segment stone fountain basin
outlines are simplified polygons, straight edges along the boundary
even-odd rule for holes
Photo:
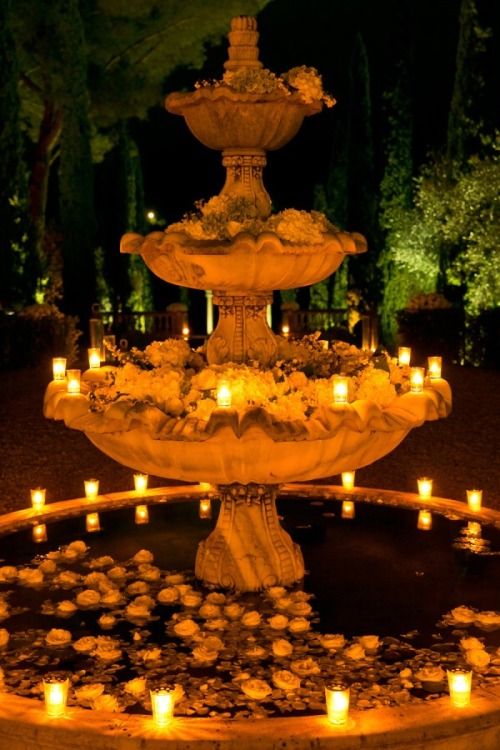
[[[153,406],[147,410],[123,402],[102,413],[89,413],[89,402],[85,394],[65,394],[64,383],[51,382],[46,392],[44,409],[45,417],[64,420],[67,427],[81,430],[104,453],[122,464],[157,476],[193,482],[206,481],[214,484],[249,483],[276,484],[317,479],[368,465],[393,450],[415,426],[447,416],[451,408],[451,391],[446,380],[431,381],[422,393],[408,393],[398,397],[386,408],[381,408],[369,401],[359,401],[322,411],[306,428],[300,422],[298,431],[293,423],[267,423],[257,411],[255,418],[238,420],[233,410],[217,410],[208,422],[169,418]]]
[[[335,272],[346,255],[366,252],[366,239],[359,234],[339,231],[333,234],[325,234],[322,245],[294,245],[282,242],[275,233],[265,232],[256,237],[246,233],[240,233],[231,241],[196,241],[179,232],[153,232],[145,237],[131,233],[124,235],[120,248],[122,253],[139,253],[151,271],[166,282],[202,290],[207,289],[241,293],[294,288],[314,284]]]

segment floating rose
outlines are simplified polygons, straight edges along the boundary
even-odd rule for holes
[[[350,646],[343,651],[344,655],[348,658],[354,660],[360,660],[364,659],[366,655],[364,649],[360,643],[355,643]]]
[[[199,607],[202,601],[202,596],[198,592],[192,591],[188,591],[182,596],[181,601],[184,606],[188,608],[194,608]]]
[[[52,647],[63,647],[69,644],[72,640],[72,636],[70,632],[66,630],[62,629],[53,629],[49,630],[45,637],[46,644]]]
[[[120,712],[124,710],[115,696],[108,694],[102,694],[95,699],[92,703],[92,708],[98,711],[113,712],[113,713]]]
[[[241,623],[244,627],[249,628],[255,628],[259,626],[261,622],[261,616],[259,612],[255,610],[252,610],[245,613],[241,618]]]
[[[0,566],[0,582],[11,582],[16,579],[18,574],[15,566]]]
[[[157,647],[154,648],[146,649],[142,651],[138,654],[142,660],[145,664],[155,662],[159,662],[161,658],[161,648]]]
[[[477,627],[483,630],[494,630],[500,628],[500,612],[490,611],[483,611],[476,613],[475,622]]]
[[[253,660],[260,660],[268,657],[268,653],[262,646],[255,645],[245,650],[244,654],[246,658]]]
[[[83,704],[89,704],[91,703],[104,693],[105,686],[101,683],[89,683],[75,689],[75,697],[77,702]]]
[[[259,679],[248,679],[241,682],[241,689],[247,696],[254,700],[263,700],[271,694],[272,689],[268,683]]]
[[[359,643],[367,653],[375,653],[380,645],[380,640],[379,636],[375,635],[365,635],[358,638]]]
[[[275,608],[279,610],[288,610],[288,608],[292,605],[293,601],[290,597],[285,596],[277,599],[275,599]]]
[[[67,545],[67,546],[63,552],[68,552],[75,553],[79,556],[83,556],[87,552],[89,548],[83,540],[76,540]]]
[[[159,603],[164,604],[173,604],[179,600],[179,594],[178,590],[173,586],[171,586],[160,590],[157,595],[157,599]]]
[[[485,669],[488,665],[490,661],[490,656],[483,647],[478,649],[470,649],[466,650],[465,655],[465,659],[472,668],[477,671],[481,671]]]
[[[200,607],[198,614],[205,619],[209,619],[213,618],[220,617],[221,613],[220,606],[216,604],[206,603]]]
[[[293,673],[301,677],[305,677],[311,675],[319,674],[321,670],[319,666],[315,660],[310,657],[305,657],[307,658],[296,660],[291,662],[290,667]]]
[[[460,647],[465,651],[473,649],[484,649],[485,647],[483,643],[478,638],[474,637],[468,637],[460,639]]]
[[[155,566],[148,564],[140,564],[138,570],[138,577],[145,581],[151,582],[158,581],[161,576],[161,572],[159,568]]]
[[[223,618],[214,618],[207,621],[204,626],[208,630],[216,631],[219,630],[225,630],[229,625],[227,620]]]
[[[133,556],[132,561],[137,564],[148,563],[153,563],[154,559],[153,553],[148,550],[143,549],[140,550]]]
[[[456,623],[465,624],[471,624],[475,621],[477,614],[475,611],[468,607],[464,606],[460,606],[453,609],[450,614],[452,618]]]
[[[183,574],[178,573],[176,574],[170,574],[165,576],[165,581],[168,585],[172,586],[176,585],[181,584],[184,582],[185,578]]]
[[[3,648],[8,644],[10,636],[9,632],[4,628],[0,628],[0,648]]]
[[[123,684],[123,688],[125,692],[136,697],[137,697],[145,693],[146,691],[147,682],[145,677],[139,677],[129,680]]]
[[[108,571],[108,576],[111,580],[116,582],[120,582],[126,579],[127,575],[127,569],[122,566],[115,566]]]
[[[281,599],[286,596],[287,592],[285,588],[280,586],[275,586],[267,589],[266,594],[271,598],[275,600]]]
[[[232,603],[224,607],[224,614],[229,620],[235,621],[241,617],[245,610],[242,606],[236,603]]]
[[[293,646],[288,640],[284,639],[277,639],[272,642],[272,650],[274,655],[280,658],[287,657],[291,655],[293,651]]]
[[[112,589],[103,595],[101,599],[101,606],[106,607],[117,607],[122,603],[123,599],[122,595],[118,589]]]
[[[95,571],[87,575],[83,580],[83,585],[90,589],[94,589],[103,593],[104,593],[115,586],[112,583],[104,573]]]
[[[214,662],[218,657],[218,651],[207,649],[204,645],[200,645],[195,647],[192,652],[193,659],[198,662],[203,663],[207,663]]]
[[[89,566],[92,568],[101,568],[110,566],[114,565],[114,560],[110,555],[101,556],[93,559],[89,561]]]
[[[127,593],[131,596],[147,594],[149,590],[149,586],[146,582],[142,581],[135,581],[127,586],[126,589]]]
[[[177,622],[174,626],[173,629],[176,635],[183,638],[188,638],[192,636],[199,631],[199,625],[193,620],[189,618]]]
[[[295,601],[290,604],[288,608],[288,612],[292,615],[298,617],[307,617],[311,614],[312,610],[311,606],[308,602],[302,601]]]
[[[327,634],[320,636],[320,642],[323,647],[329,650],[337,650],[342,649],[345,645],[345,637],[341,634]]]
[[[60,586],[65,589],[75,588],[74,587],[80,584],[81,576],[77,573],[73,571],[61,571],[54,579],[54,583]]]
[[[429,665],[422,668],[415,673],[415,679],[420,681],[424,689],[430,692],[435,692],[440,690],[443,686],[446,676],[444,669],[438,665]]]
[[[96,637],[92,636],[83,636],[73,643],[73,647],[77,652],[82,653],[91,653],[95,648],[97,644]]]
[[[93,654],[102,661],[107,662],[112,662],[117,661],[121,658],[122,654],[118,641],[108,636],[96,636],[96,646]]]
[[[62,600],[57,603],[56,614],[60,617],[66,618],[70,617],[77,611],[78,607],[73,601],[69,600]]]
[[[101,596],[99,592],[92,589],[86,589],[79,593],[76,597],[76,603],[80,609],[90,609],[95,608],[100,604]]]
[[[297,634],[305,632],[309,630],[311,626],[309,621],[302,617],[296,617],[289,621],[288,630],[292,633]]]
[[[296,690],[300,688],[300,679],[296,675],[291,672],[287,670],[280,670],[273,673],[272,677],[272,681],[274,685],[278,688],[283,690],[289,692]]]
[[[53,560],[49,559],[45,559],[40,563],[38,567],[44,576],[46,575],[49,576],[54,574],[57,570],[57,565]]]
[[[97,622],[101,629],[106,630],[112,629],[115,625],[117,621],[115,615],[106,614],[102,614],[99,618]]]
[[[18,571],[18,583],[23,586],[30,587],[38,587],[42,585],[44,581],[44,576],[42,571],[38,568],[23,568]]]
[[[276,630],[281,630],[285,629],[288,625],[289,621],[288,617],[278,614],[268,619],[268,623],[271,629]]]
[[[221,605],[225,603],[227,597],[223,593],[219,592],[210,592],[206,597],[206,602],[210,604]]]

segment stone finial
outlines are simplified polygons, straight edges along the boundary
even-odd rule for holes
[[[258,60],[259,54],[258,44],[259,34],[257,30],[257,23],[255,18],[246,16],[240,16],[232,19],[231,24],[231,30],[228,35],[229,41],[229,45],[228,52],[229,58],[224,64],[225,70],[233,70],[241,67],[262,68],[262,63]]]

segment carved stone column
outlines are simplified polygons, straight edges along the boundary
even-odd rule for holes
[[[253,484],[247,485],[232,484],[219,486],[221,501],[220,512],[216,527],[209,537],[199,545],[195,569],[196,576],[205,582],[227,588],[235,588],[239,591],[253,591],[274,585],[290,585],[302,579],[304,575],[303,557],[299,547],[281,527],[278,519],[275,502],[277,486]]]
[[[266,367],[275,363],[277,348],[276,338],[269,327],[266,317],[266,305],[272,302],[272,293],[256,293],[251,295],[235,293],[231,294],[215,291],[213,300],[219,307],[219,318],[217,326],[207,343],[207,357],[209,364],[222,364],[228,362],[242,363],[252,360],[258,361],[261,365]]]
[[[263,183],[263,169],[266,164],[266,158],[265,151],[260,149],[225,149],[223,153],[223,165],[226,169],[226,180],[221,194],[246,197],[255,205],[257,215],[264,219],[271,214],[271,199]]]

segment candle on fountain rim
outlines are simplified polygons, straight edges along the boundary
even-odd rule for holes
[[[43,682],[43,686],[46,712],[49,717],[60,717],[64,715],[66,707],[69,683],[69,679],[61,680],[54,678],[46,678]]]
[[[343,488],[347,490],[352,490],[354,486],[355,480],[355,471],[347,471],[341,473],[341,477],[342,483]]]
[[[342,502],[341,517],[345,519],[353,519],[355,516],[355,503],[350,500],[345,500]]]
[[[411,347],[406,347],[402,346],[398,348],[398,364],[401,366],[409,366],[411,359]]]
[[[430,511],[423,509],[419,511],[417,525],[418,530],[432,530],[432,515]]]
[[[190,333],[190,329],[188,325],[186,323],[182,328],[182,335],[184,340],[187,341],[189,337]]]
[[[89,369],[96,369],[100,368],[101,364],[101,349],[98,347],[92,347],[88,349],[88,353]]]
[[[467,497],[467,501],[469,509],[475,512],[479,512],[481,510],[482,502],[482,490],[473,489],[466,491]]]
[[[458,668],[448,669],[447,672],[448,684],[451,702],[454,707],[461,708],[468,706],[470,704],[471,694],[472,671]]]
[[[425,377],[425,371],[423,367],[410,367],[410,388],[412,393],[419,393],[423,392],[424,383]]]
[[[156,726],[161,727],[167,726],[172,720],[174,712],[175,700],[175,690],[170,688],[165,688],[161,687],[150,692],[153,720]]]
[[[418,492],[420,499],[429,499],[432,497],[433,487],[433,479],[426,477],[421,477],[417,479]]]
[[[62,357],[57,357],[52,359],[52,364],[53,380],[57,381],[61,381],[65,380],[66,376],[66,369],[67,359]]]
[[[347,723],[349,710],[350,694],[350,688],[343,683],[335,683],[325,686],[325,692],[327,715],[329,722],[335,726],[343,726]]]
[[[84,480],[85,495],[87,499],[92,500],[96,499],[99,493],[99,480],[92,478],[90,479]]]
[[[217,401],[217,406],[220,408],[231,408],[232,398],[231,390],[228,383],[225,381],[220,381],[220,383],[218,384],[216,397]]]
[[[287,324],[283,324],[281,328],[282,335],[286,338],[288,338],[290,333],[290,326]]]
[[[98,512],[95,512],[86,514],[86,531],[90,533],[100,531],[101,527],[100,526],[100,518]]]
[[[440,379],[442,371],[442,356],[428,356],[428,374],[430,379]]]
[[[37,511],[41,510],[44,507],[46,499],[46,488],[36,488],[30,490],[32,508]]]
[[[326,339],[320,339],[318,343],[321,344],[323,351],[328,351],[329,349],[329,341]]]
[[[134,481],[134,488],[136,492],[140,494],[144,494],[148,487],[149,474],[136,473],[133,475]]]
[[[146,524],[149,523],[149,511],[147,505],[137,505],[135,508],[135,523],[138,525]]]
[[[211,500],[208,496],[200,499],[199,504],[199,517],[202,519],[208,519],[212,517],[212,511]]]
[[[333,380],[333,399],[335,404],[344,404],[348,403],[349,379],[343,376],[335,376]]]
[[[66,371],[67,388],[67,392],[71,394],[76,394],[80,393],[81,369],[70,369]]]
[[[206,494],[210,493],[212,491],[212,487],[211,483],[205,482],[199,482],[199,487],[202,492]]]
[[[47,541],[47,529],[46,524],[36,524],[32,529],[32,539],[34,543],[39,543]]]

